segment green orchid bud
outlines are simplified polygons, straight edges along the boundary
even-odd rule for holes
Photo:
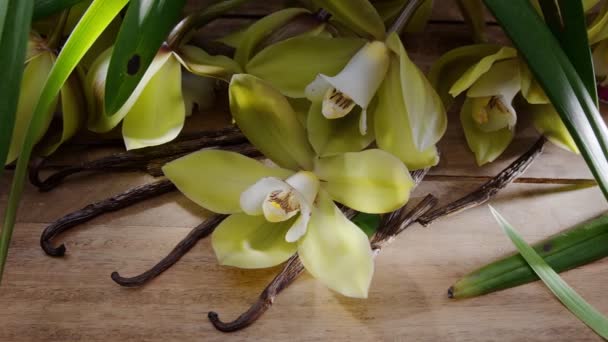
[[[29,37],[25,66],[16,115],[16,119],[6,164],[12,163],[18,158],[36,105],[49,74],[56,60],[56,55],[47,45],[46,41],[33,31]],[[86,112],[83,107],[80,79],[76,73],[71,75],[67,81],[47,113],[44,114],[42,129],[35,133],[36,153],[46,156],[51,154],[64,142],[71,138],[82,125]],[[53,129],[49,129],[52,125]]]
[[[111,55],[111,49],[107,50],[96,60],[88,74],[85,84],[85,91],[89,105],[90,118],[88,124],[89,129],[99,133],[108,132],[122,122],[122,134],[127,150],[159,145],[171,141],[179,134],[184,124],[186,113],[185,104],[182,89],[182,76],[181,65],[177,56],[164,45],[156,56],[140,82],[123,107],[116,113],[110,116],[104,114],[104,102],[105,83]]]

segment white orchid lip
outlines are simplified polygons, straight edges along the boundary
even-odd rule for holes
[[[306,233],[312,211],[312,207],[319,190],[319,180],[313,173],[305,171],[300,171],[284,181],[278,178],[272,177],[266,177],[261,179],[242,193],[240,200],[241,208],[246,214],[256,216],[263,215],[266,220],[273,223],[286,221],[300,214],[288,231],[285,238],[289,242],[295,242]]]
[[[343,117],[350,113],[357,104],[362,110],[360,129],[362,134],[366,134],[367,127],[366,120],[366,110],[382,83],[388,71],[390,59],[390,52],[385,43],[380,41],[374,41],[368,43],[355,54],[340,73],[332,77],[320,74],[307,88],[306,93],[308,98],[312,101],[323,100],[322,113],[328,119],[335,119]]]

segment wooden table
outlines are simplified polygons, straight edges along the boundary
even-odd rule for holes
[[[217,332],[206,319],[207,311],[216,310],[225,319],[235,318],[250,306],[279,269],[251,271],[217,266],[208,238],[200,243],[175,266],[141,289],[119,288],[108,276],[116,269],[126,276],[138,274],[155,263],[209,214],[178,193],[172,193],[96,219],[61,237],[68,249],[66,257],[56,259],[45,256],[39,246],[39,233],[52,221],[91,202],[119,193],[135,185],[152,181],[150,176],[134,173],[74,177],[51,193],[38,193],[32,186],[27,186],[19,215],[3,285],[0,289],[0,341],[201,341],[248,340],[347,341],[351,340],[430,341],[600,341],[598,337],[564,308],[541,283],[535,283],[470,300],[456,301],[447,298],[446,289],[460,277],[488,261],[513,252],[514,248],[494,221],[485,206],[439,221],[427,229],[415,224],[379,255],[370,296],[367,300],[347,299],[330,291],[306,274],[278,297],[273,307],[255,324],[246,330],[229,335]],[[606,203],[598,188],[579,188],[561,185],[512,184],[492,202],[521,232],[528,242],[533,242],[606,212]],[[455,111],[450,114],[451,126],[441,144],[442,160],[440,166],[432,170],[432,175],[494,175],[534,143],[537,134],[528,126],[525,113],[520,113],[520,132],[511,147],[498,162],[480,169],[466,147]],[[434,22],[426,34],[406,36],[406,45],[418,63],[426,68],[439,54],[468,40],[463,24],[448,21]],[[544,153],[526,173],[526,177],[592,178],[581,158],[548,144]],[[605,285],[608,281],[608,259],[563,274],[565,280],[603,313],[608,313]],[[474,189],[480,182],[456,180],[425,181],[416,191],[413,202],[431,192],[446,203]],[[0,207],[5,206],[10,174],[0,182]],[[435,34],[436,44],[426,44],[429,34]],[[76,158],[65,154],[58,159]]]

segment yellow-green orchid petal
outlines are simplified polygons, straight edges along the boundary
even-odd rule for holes
[[[298,36],[269,46],[263,50],[250,60],[246,67],[247,73],[265,80],[286,96],[297,98],[304,98],[306,86],[312,82],[319,73],[332,75],[338,73],[348,62],[357,51],[364,45],[365,41],[357,38],[331,38],[319,36]],[[289,76],[284,73],[289,70]]]
[[[480,166],[493,161],[503,153],[513,139],[514,132],[508,128],[504,128],[493,132],[485,132],[479,128],[477,123],[473,118],[473,103],[474,99],[467,98],[464,102],[460,115],[461,122],[469,148],[471,149],[475,156],[476,162]]]
[[[472,66],[454,83],[449,92],[454,97],[455,97],[472,86],[480,77],[490,70],[491,67],[497,62],[503,60],[514,58],[517,56],[517,51],[510,47],[503,47],[497,53],[483,57],[479,62]]]
[[[285,235],[292,224],[293,220],[276,223],[271,223],[265,220],[263,216],[251,216],[244,214],[233,214],[224,220],[216,229],[212,235],[212,246],[218,260],[221,265],[250,269],[273,267],[282,263],[291,257],[297,250],[297,244],[285,242]]]
[[[605,2],[602,6],[599,12],[594,20],[589,27],[587,32],[588,34],[589,44],[593,45],[608,38],[608,3]]]
[[[521,91],[523,96],[529,104],[547,104],[551,102],[546,95],[544,91],[540,85],[536,80],[529,69],[526,62],[520,59],[520,61]]]
[[[274,177],[282,179],[289,177],[293,172],[284,169],[267,166],[255,160],[233,152],[213,150],[204,150],[180,158],[165,165],[163,171],[167,178],[173,182],[180,191],[193,201],[205,208],[216,213],[227,214],[242,212],[240,200],[242,193],[262,178],[267,177]]]
[[[400,39],[396,33],[392,33],[388,38],[387,43],[389,47],[399,58],[399,72],[401,80],[401,95],[393,100],[398,101],[403,101],[409,121],[410,129],[414,143],[418,151],[424,152],[431,148],[441,139],[447,128],[447,116],[441,100],[427,79],[417,66],[410,60]],[[394,67],[392,72],[398,72]]]
[[[214,56],[210,55],[202,49],[191,45],[186,45],[179,48],[179,52],[177,54],[179,60],[187,70],[196,75],[216,78],[224,81],[229,82],[232,75],[243,72],[238,63],[228,57],[219,55]]]
[[[300,124],[294,111],[285,97],[268,83],[254,76],[243,74],[238,74],[233,77],[229,87],[230,108],[236,123],[252,144],[256,146],[264,155],[280,166],[293,170],[312,170],[314,153],[308,141],[304,127]]]
[[[335,200],[355,210],[367,213],[385,213],[393,211],[403,206],[409,199],[410,192],[413,186],[413,182],[406,166],[398,159],[390,153],[377,149],[373,149],[360,152],[352,152],[319,159],[315,164],[315,173],[322,182],[322,186],[331,196]]]
[[[76,74],[72,74],[60,91],[61,105],[61,128],[55,133],[45,136],[43,140],[37,145],[37,151],[40,155],[47,156],[55,152],[60,145],[74,136],[84,123],[86,113],[85,109],[84,96],[82,93],[81,83],[79,78]]]
[[[293,18],[303,13],[308,13],[307,9],[297,8],[288,8],[273,13],[259,20],[248,28],[241,39],[240,44],[237,48],[235,54],[234,59],[240,66],[245,67],[254,53],[257,46],[261,42],[274,30],[285,24]]]
[[[246,26],[245,28],[242,28],[228,34],[215,40],[215,41],[236,49],[237,48],[242,44],[242,42],[245,38],[248,30],[250,26]]]
[[[365,135],[361,135],[359,127],[360,123],[360,119],[358,113],[336,120],[329,120],[324,117],[322,113],[322,105],[319,101],[311,104],[307,120],[307,129],[309,141],[319,156],[328,156],[346,152],[357,152],[362,150],[368,146],[374,141],[373,126],[369,129]],[[355,109],[357,112],[361,109]]]
[[[312,0],[312,3],[321,8],[325,9],[333,15],[336,20],[345,24],[350,29],[362,36],[366,36],[381,40],[385,39],[385,27],[382,19],[376,10],[368,0],[351,0],[347,1],[341,0]]]
[[[393,57],[388,74],[378,93],[378,102],[373,112],[375,127],[377,145],[382,149],[391,153],[400,159],[411,170],[421,169],[436,165],[439,161],[439,156],[436,147],[432,146],[423,152],[418,151],[414,142],[407,112],[404,102],[399,100],[403,93],[401,86],[401,79],[399,71],[399,64],[397,57]]]
[[[16,160],[21,152],[23,142],[28,131],[29,124],[32,118],[37,101],[39,98],[49,73],[55,61],[55,57],[51,52],[47,51],[38,54],[29,61],[24,69],[14,126],[12,138],[7,157],[6,164],[11,163]],[[36,141],[42,139],[52,120],[56,105],[57,98],[53,104],[49,106],[49,110],[44,117],[44,124],[41,130],[35,133]]]
[[[181,66],[171,51],[163,52],[170,55],[162,66],[148,82],[124,119],[122,127],[123,137],[127,150],[159,145],[169,142],[176,138],[183,128],[186,116],[185,105],[182,93]]]
[[[308,272],[332,290],[336,291],[343,295],[358,298],[366,298],[373,275],[374,269],[373,256],[367,236],[362,230],[344,216],[327,194],[321,192],[313,211],[306,235],[298,241],[298,255]]]
[[[88,107],[88,129],[97,133],[104,133],[109,131],[116,127],[129,113],[150,81],[156,74],[167,62],[169,58],[173,58],[173,54],[165,50],[158,53],[155,57],[134,91],[126,102],[117,113],[110,116],[105,114],[104,104],[105,84],[107,73],[112,52],[112,47],[100,55],[90,68],[86,78],[84,88],[87,99]]]
[[[579,150],[565,125],[559,115],[551,104],[545,104],[541,105],[534,105],[528,106],[532,116],[534,127],[550,141],[559,147],[572,152],[579,154]]]
[[[429,81],[433,86],[442,100],[446,110],[450,108],[454,100],[453,96],[449,94],[450,88],[470,67],[479,62],[479,60],[489,55],[495,54],[502,47],[494,44],[477,44],[457,48],[450,51],[440,57],[433,65],[428,75]]]

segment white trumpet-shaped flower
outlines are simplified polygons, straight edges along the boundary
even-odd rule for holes
[[[348,115],[358,104],[362,109],[359,128],[362,135],[367,133],[367,108],[384,80],[390,64],[390,58],[389,49],[384,42],[374,41],[368,43],[356,53],[339,74],[332,77],[321,74],[306,88],[306,95],[312,101],[322,101],[322,113],[328,119],[337,119]]]
[[[274,223],[287,221],[299,213],[300,215],[287,232],[285,239],[288,242],[295,242],[305,234],[312,211],[312,207],[319,190],[319,180],[313,173],[305,171],[300,171],[284,181],[275,177],[265,177],[261,179],[242,193],[240,199],[241,208],[245,214],[255,216],[264,215],[266,220]]]

